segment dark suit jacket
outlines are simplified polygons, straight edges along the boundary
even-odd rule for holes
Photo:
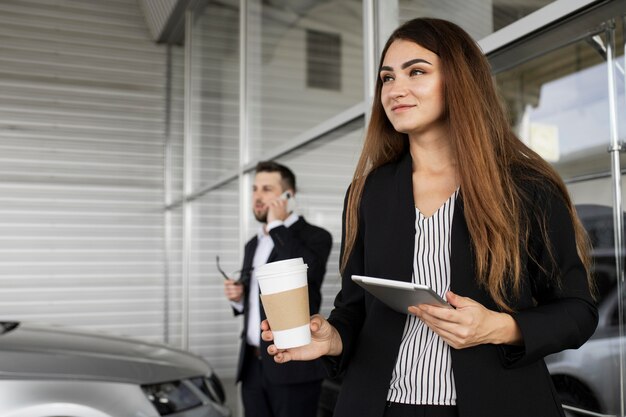
[[[553,256],[562,281],[561,287],[554,286],[536,263],[523,258],[524,280],[521,296],[514,303],[514,317],[523,333],[524,347],[485,345],[450,351],[456,388],[459,417],[539,417],[564,416],[543,359],[545,355],[581,345],[592,335],[597,324],[597,312],[587,287],[587,277],[576,251],[574,232],[565,204],[557,194],[544,185],[531,190],[536,207],[527,207],[546,214],[549,237],[553,243]],[[393,311],[354,284],[350,278],[352,274],[365,275],[410,282],[413,262],[415,213],[412,185],[412,160],[408,153],[400,161],[380,167],[368,177],[360,206],[359,234],[342,279],[342,286],[329,320],[339,331],[343,344],[342,357],[327,359],[336,373],[346,371],[335,412],[335,417],[379,417],[383,415],[389,385],[401,342],[406,316]],[[472,298],[492,310],[499,310],[487,292],[477,285],[470,238],[464,215],[461,190],[453,215],[451,253],[451,290],[460,295]],[[548,271],[555,270],[537,229],[533,227],[530,238],[531,252]]]
[[[319,312],[322,299],[321,288],[332,243],[332,238],[329,232],[319,227],[307,223],[302,216],[290,227],[281,226],[271,229],[270,235],[274,243],[274,247],[268,259],[268,263],[293,258],[302,257],[308,267],[307,272],[310,313],[314,314]],[[277,384],[291,384],[321,380],[326,374],[320,361],[308,362],[292,362],[285,364],[277,364],[272,357],[267,354],[269,343],[262,341],[260,348],[262,360],[263,374],[271,382]],[[246,346],[247,319],[250,273],[258,239],[255,237],[246,244],[244,254],[242,281],[244,285],[244,329],[241,336],[242,338],[237,375],[237,381],[241,380],[243,369],[246,365],[245,345]],[[262,320],[266,318],[260,302]]]

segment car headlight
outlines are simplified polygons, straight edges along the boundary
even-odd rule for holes
[[[222,384],[216,374],[212,374],[202,378],[195,378],[190,381],[200,390],[200,391],[214,402],[220,404],[225,404],[225,392]]]
[[[181,381],[169,382],[142,386],[142,389],[148,399],[158,411],[161,416],[165,416],[171,414],[194,408],[202,405],[202,400],[185,384]]]

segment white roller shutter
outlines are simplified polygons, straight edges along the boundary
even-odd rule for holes
[[[165,130],[166,47],[155,45],[151,39],[136,0],[84,0],[78,1],[2,0],[0,8],[0,319],[41,321],[162,340],[164,328],[163,213],[163,155]],[[175,118],[172,123],[174,134],[183,127]]]

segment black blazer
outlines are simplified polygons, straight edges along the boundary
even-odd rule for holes
[[[327,262],[332,246],[332,237],[328,231],[308,223],[301,217],[289,227],[281,226],[271,229],[270,235],[274,243],[274,247],[268,259],[268,263],[293,258],[302,257],[308,267],[307,272],[310,313],[314,314],[319,312],[322,299],[321,288],[326,269]],[[260,348],[264,375],[271,382],[277,384],[291,384],[321,380],[326,374],[320,361],[308,362],[292,362],[285,364],[277,364],[267,352],[268,343],[261,340]],[[246,243],[244,254],[242,281],[244,285],[244,329],[241,335],[242,340],[237,373],[237,381],[241,380],[243,369],[247,365],[245,352],[247,327],[248,323],[247,318],[250,275],[253,260],[257,245],[257,240],[256,236]],[[266,318],[261,302],[259,301],[262,320]]]
[[[523,258],[524,280],[521,296],[514,304],[514,317],[523,333],[524,347],[485,345],[451,351],[459,417],[539,417],[564,416],[561,406],[543,359],[548,354],[582,345],[593,333],[597,324],[597,311],[588,290],[585,270],[577,254],[573,228],[565,205],[560,197],[546,187],[531,191],[537,208],[546,214],[549,237],[553,243],[553,253],[562,281],[562,287],[551,286],[544,272],[533,262]],[[380,167],[368,177],[361,202],[359,218],[359,234],[342,279],[342,289],[337,296],[329,320],[342,336],[343,352],[339,358],[327,358],[335,373],[346,372],[335,411],[335,417],[383,417],[387,393],[401,342],[406,316],[393,311],[352,282],[351,274],[366,275],[410,282],[412,275],[415,214],[412,185],[412,160],[408,153],[400,161]],[[471,298],[493,310],[499,310],[487,292],[476,284],[470,237],[464,215],[461,190],[453,215],[451,253],[451,289],[457,294]],[[547,271],[553,270],[546,248],[541,244],[538,229],[534,226],[530,238],[531,250]]]

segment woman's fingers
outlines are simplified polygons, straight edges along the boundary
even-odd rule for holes
[[[267,342],[271,342],[273,339],[273,335],[271,330],[270,329],[269,323],[266,319],[261,322],[261,339]]]
[[[451,292],[447,294],[447,301],[456,308],[450,309],[435,306],[425,305],[413,306],[409,308],[409,312],[414,314],[451,346],[455,348],[465,348],[488,342],[492,328],[489,320],[492,312],[477,302],[469,298],[459,296]]]
[[[291,354],[287,351],[282,351],[284,352],[278,352],[274,357],[274,361],[278,363],[284,363],[288,362],[292,360]]]
[[[268,354],[274,356],[276,362],[281,363],[292,361],[311,360],[316,359],[324,355],[330,354],[335,356],[341,354],[343,348],[341,342],[340,337],[336,330],[325,320],[323,316],[316,314],[310,318],[311,342],[307,345],[285,349],[279,349],[272,343],[267,349]],[[273,336],[268,321],[264,320],[261,324],[261,336],[263,341],[269,342],[273,342]]]
[[[278,363],[284,363],[288,362],[292,360],[292,356],[288,350],[285,350],[279,349],[273,344],[267,348],[267,350],[269,355],[274,357],[274,361]]]

